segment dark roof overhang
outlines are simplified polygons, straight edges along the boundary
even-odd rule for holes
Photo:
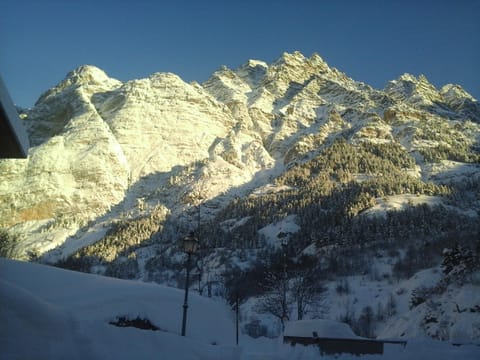
[[[0,158],[26,158],[28,155],[29,142],[27,134],[15,106],[1,77],[0,78]]]

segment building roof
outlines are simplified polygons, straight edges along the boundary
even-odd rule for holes
[[[0,158],[26,158],[28,154],[29,142],[26,131],[19,117],[16,109],[5,85],[2,78],[0,76]]]
[[[313,337],[313,333],[315,333],[317,337],[327,338],[348,339],[357,339],[359,338],[351,329],[348,324],[336,321],[324,319],[315,319],[309,320],[290,321],[285,324],[284,336],[309,337]]]

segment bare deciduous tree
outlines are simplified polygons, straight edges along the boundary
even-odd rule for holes
[[[297,309],[297,319],[302,320],[309,306],[315,304],[319,298],[319,296],[324,290],[314,268],[307,268],[305,269],[297,270],[294,276],[290,281],[290,287],[291,295],[296,303]]]
[[[278,318],[282,325],[283,329],[285,325],[285,322],[289,320],[292,306],[292,300],[289,294],[289,279],[281,272],[270,272],[266,274],[264,285],[266,291],[264,295],[261,297],[258,309],[261,312],[268,313]]]

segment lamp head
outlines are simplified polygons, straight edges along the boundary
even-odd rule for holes
[[[183,249],[185,253],[189,254],[193,254],[197,252],[199,246],[199,242],[193,231],[183,238],[182,243]]]

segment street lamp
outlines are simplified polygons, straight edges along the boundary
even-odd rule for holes
[[[197,251],[199,242],[193,231],[187,236],[182,239],[182,243],[183,251],[187,254],[186,273],[185,294],[183,308],[183,317],[181,335],[185,337],[186,331],[186,326],[188,303],[189,277],[190,273],[191,263],[191,256]]]

